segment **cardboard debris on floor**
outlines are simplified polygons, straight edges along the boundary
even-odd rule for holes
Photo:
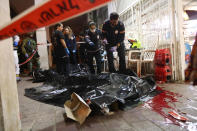
[[[71,100],[66,101],[64,105],[65,110],[67,117],[80,123],[81,125],[89,115],[91,113],[91,109],[90,109],[89,105],[87,105],[85,101],[78,95],[76,93],[72,93],[71,98]]]

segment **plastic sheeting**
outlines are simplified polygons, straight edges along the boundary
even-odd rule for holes
[[[142,98],[146,96],[153,91],[156,87],[154,80],[150,76],[142,79],[138,77],[133,73],[134,75],[132,76],[115,73],[109,74],[111,73],[105,73],[98,75],[90,75],[87,70],[84,68],[77,71],[70,75],[70,77],[66,77],[62,76],[51,70],[41,71],[34,73],[34,81],[44,81],[44,84],[42,86],[28,89],[25,90],[25,96],[29,97],[36,100],[55,105],[63,107],[65,101],[69,100],[72,93],[74,92],[84,99],[92,108],[92,110],[101,110],[106,109],[111,110],[111,106],[113,103],[117,103],[121,105],[127,104],[128,101],[135,100]]]

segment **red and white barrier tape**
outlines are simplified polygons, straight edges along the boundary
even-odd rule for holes
[[[37,48],[30,57],[25,61],[18,65],[21,66],[27,63],[33,58],[37,51]]]
[[[18,16],[4,26],[0,28],[0,40],[2,40],[15,35],[22,34],[29,32],[34,31],[37,29],[42,27],[51,25],[60,21],[64,21],[81,15],[95,9],[105,5],[108,1],[109,2],[113,0],[47,0],[42,3],[42,4],[34,6]]]

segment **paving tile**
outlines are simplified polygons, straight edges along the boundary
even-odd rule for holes
[[[148,109],[149,110],[145,109],[141,111],[140,112],[140,113],[142,116],[143,117],[147,120],[154,121],[165,121],[165,118],[156,112],[152,111]]]
[[[162,129],[151,122],[149,121],[142,121],[138,122],[131,123],[131,124],[134,128],[135,130],[140,131],[160,131],[164,130]]]
[[[62,122],[55,123],[54,125],[50,126],[48,126],[40,130],[41,131],[49,131],[47,130],[51,131],[55,130],[56,131],[79,131],[80,129],[79,130],[79,125],[76,124],[78,123],[76,123],[72,121],[73,122],[68,122],[68,123],[64,121],[60,121]]]
[[[94,115],[96,116],[91,116],[87,118],[84,124],[80,126],[80,130],[83,131],[108,131],[103,122],[102,121],[104,117],[105,116],[98,116]]]
[[[49,128],[50,130],[51,131],[55,130],[55,124],[54,120],[46,119],[48,120],[43,120],[42,122],[40,121],[35,121],[37,122],[33,125],[32,130],[32,131],[36,131],[45,129],[47,127],[51,127]]]
[[[181,126],[177,126],[175,125],[172,124],[168,125],[168,126],[166,130],[171,131],[186,131],[188,130],[180,127]]]
[[[36,120],[33,126],[33,129],[36,130],[40,130],[50,126],[54,126],[56,122],[55,121],[55,111],[49,114],[44,113],[42,114],[39,113],[38,115],[38,113],[36,114],[37,116]]]
[[[124,120],[128,122],[129,123],[138,122],[146,120],[146,118],[142,115],[140,111],[135,111],[137,112],[124,112],[122,116]]]
[[[130,109],[126,111],[123,112],[127,112],[132,113],[134,112],[138,112],[145,109],[141,106],[144,106],[142,104],[137,107]]]
[[[123,130],[127,130],[132,128],[132,126],[131,126],[126,122],[128,121],[126,121],[122,118],[122,114],[119,112],[111,116],[105,116],[105,120],[104,118],[102,121],[107,129],[110,130],[118,131]]]
[[[80,131],[79,126],[79,124],[73,122],[69,122],[67,123],[64,121],[63,121],[59,123],[56,123],[56,131]]]
[[[64,121],[65,117],[64,119],[65,109],[64,108],[56,107],[55,114],[56,115],[55,119],[56,123],[58,123],[62,121]]]

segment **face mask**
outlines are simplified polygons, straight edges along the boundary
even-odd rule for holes
[[[97,30],[95,29],[90,29],[91,32],[95,32]]]
[[[14,42],[17,42],[17,44],[20,40],[19,36],[15,35],[17,36],[14,36]]]

